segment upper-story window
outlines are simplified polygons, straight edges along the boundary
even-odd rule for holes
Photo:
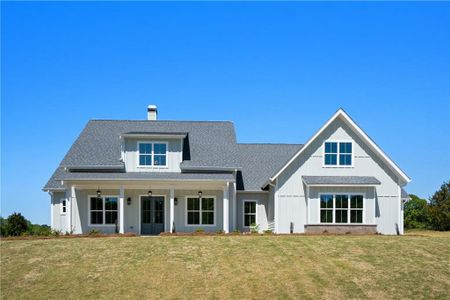
[[[155,142],[138,142],[139,160],[139,166],[167,166],[167,143]]]
[[[345,166],[352,166],[352,142],[325,142],[324,157],[324,164],[327,166],[332,166],[336,165]]]

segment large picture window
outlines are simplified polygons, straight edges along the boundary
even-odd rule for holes
[[[95,225],[113,225],[117,223],[118,217],[118,197],[103,196],[105,197],[90,197],[89,203],[90,217],[90,224]]]
[[[340,166],[352,166],[352,142],[325,142],[324,147],[324,164],[327,166],[339,165]]]
[[[215,198],[211,197],[187,197],[187,225],[215,225]]]
[[[139,166],[144,167],[157,166],[155,167],[162,166],[167,166],[167,143],[145,142],[138,142],[138,162]]]
[[[347,194],[321,194],[320,197],[320,223],[352,224],[359,224],[363,223],[364,198],[363,195]]]
[[[256,201],[244,201],[244,225],[245,227],[249,227],[256,223],[256,213],[257,215],[256,208],[257,208]]]

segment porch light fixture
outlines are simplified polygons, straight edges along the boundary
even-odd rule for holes
[[[151,197],[152,195],[152,191],[150,189],[148,192],[148,196]]]
[[[98,198],[99,197],[100,199],[101,195],[101,191],[99,188],[96,192]]]
[[[202,191],[198,191],[198,195],[200,199],[202,196]]]
[[[131,197],[128,197],[127,200],[127,205],[131,205]]]
[[[178,205],[178,198],[174,198],[174,205]]]

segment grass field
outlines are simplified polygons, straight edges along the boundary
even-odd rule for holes
[[[20,298],[156,298],[312,298],[372,298],[376,299],[399,298],[433,298],[450,299],[450,233],[413,232],[405,236],[238,236],[91,238],[35,240],[5,240],[1,242],[1,299]]]

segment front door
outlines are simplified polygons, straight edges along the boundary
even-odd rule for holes
[[[141,199],[141,234],[158,234],[164,231],[164,196],[142,196]]]

